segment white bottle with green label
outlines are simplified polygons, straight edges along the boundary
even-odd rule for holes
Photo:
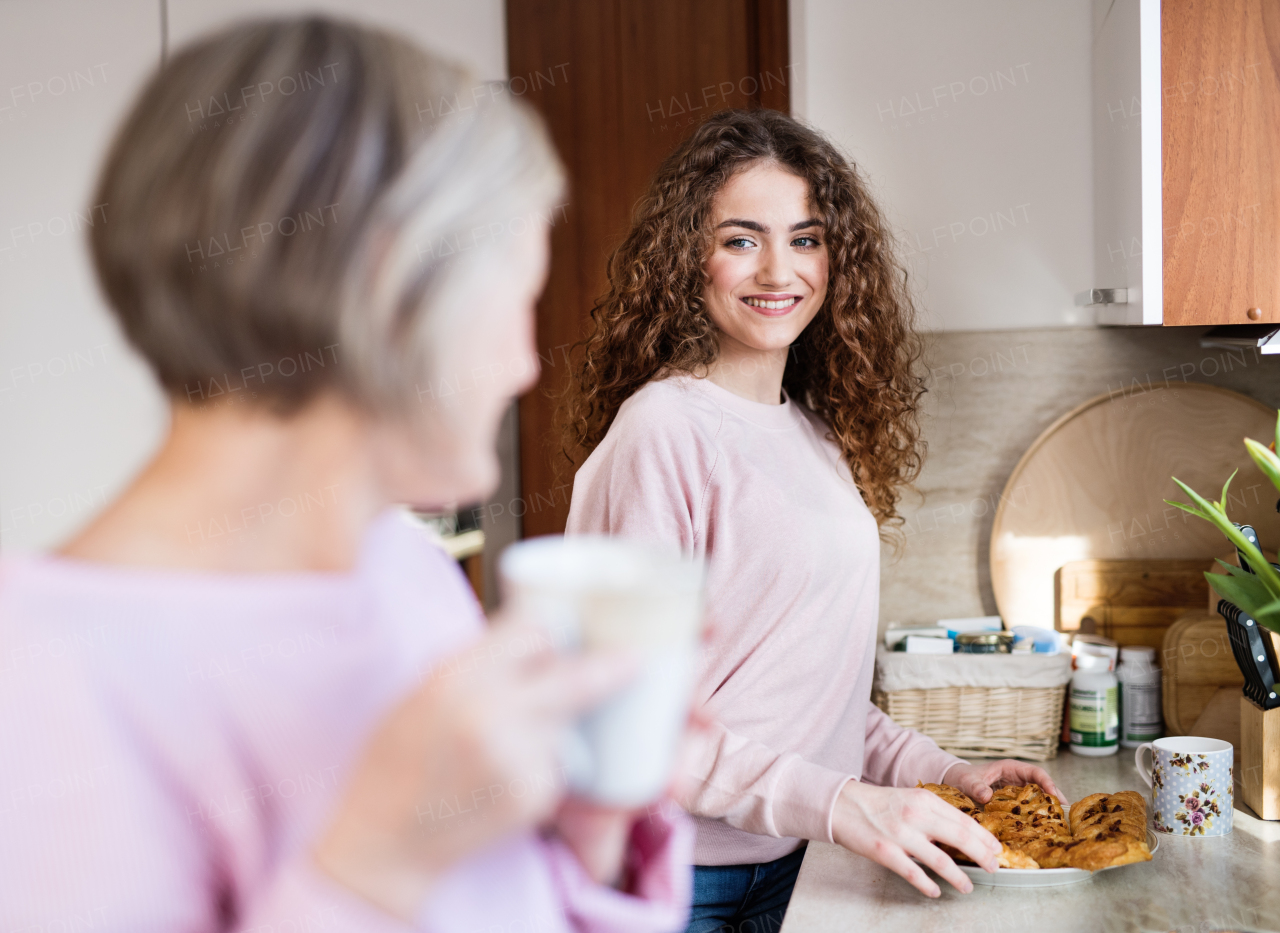
[[[1083,756],[1098,757],[1115,754],[1119,746],[1119,695],[1117,678],[1110,669],[1111,661],[1106,657],[1082,654],[1075,658],[1077,668],[1072,679],[1069,696],[1070,748],[1073,753]]]

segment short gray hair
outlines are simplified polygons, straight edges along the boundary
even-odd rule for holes
[[[540,120],[498,82],[483,82],[392,34],[322,17],[252,21],[200,40],[180,51],[151,78],[117,134],[104,165],[94,203],[106,205],[106,223],[94,226],[89,237],[98,276],[129,340],[153,366],[163,387],[176,401],[194,401],[243,387],[282,412],[293,411],[323,389],[335,389],[369,411],[406,412],[449,351],[441,342],[449,314],[466,314],[467,303],[439,300],[494,263],[492,250],[470,249],[533,226],[563,192],[564,175]]]

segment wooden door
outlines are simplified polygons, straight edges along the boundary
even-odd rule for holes
[[[1161,13],[1164,325],[1280,323],[1280,110],[1280,4],[1274,0],[1162,0]]]
[[[538,308],[537,336],[542,368],[541,382],[519,402],[523,535],[562,532],[567,515],[573,472],[561,453],[555,417],[556,396],[564,390],[572,345],[584,338],[594,300],[604,293],[606,259],[625,234],[632,209],[663,157],[708,114],[725,108],[761,106],[789,112],[791,71],[788,65],[787,0],[506,0],[511,93],[520,94],[544,115],[570,176],[569,203],[554,215],[550,280]]]

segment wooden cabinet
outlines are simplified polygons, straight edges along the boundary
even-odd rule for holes
[[[1280,323],[1280,89],[1280,5],[1271,0],[1110,0],[1095,4],[1094,109],[1096,286],[1129,288],[1129,304],[1105,306],[1100,323],[1186,325]]]
[[[1275,56],[1280,53],[1280,5],[1273,0],[1164,0],[1161,11],[1164,323],[1169,325],[1280,322],[1280,178],[1280,93]]]

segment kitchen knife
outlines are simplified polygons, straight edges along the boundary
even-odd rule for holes
[[[1263,635],[1256,621],[1245,612],[1226,600],[1220,600],[1217,609],[1226,621],[1234,655],[1245,679],[1244,694],[1265,710],[1280,707],[1280,695],[1274,678]]]
[[[1274,682],[1280,683],[1280,658],[1277,657],[1276,640],[1269,632],[1259,632],[1265,644],[1267,657],[1272,670]],[[1248,541],[1260,550],[1261,546],[1255,530],[1251,525],[1234,523]],[[1248,573],[1256,575],[1255,571],[1249,564],[1241,550],[1237,548],[1238,565]],[[1272,568],[1280,572],[1280,564],[1272,563]],[[1276,508],[1280,512],[1280,502]]]
[[[1248,541],[1261,551],[1262,548],[1255,530],[1251,525],[1234,523]],[[1240,568],[1251,574],[1256,574],[1255,570],[1251,567],[1242,551],[1236,547],[1238,562]],[[1280,564],[1271,563],[1272,568],[1280,572]]]

